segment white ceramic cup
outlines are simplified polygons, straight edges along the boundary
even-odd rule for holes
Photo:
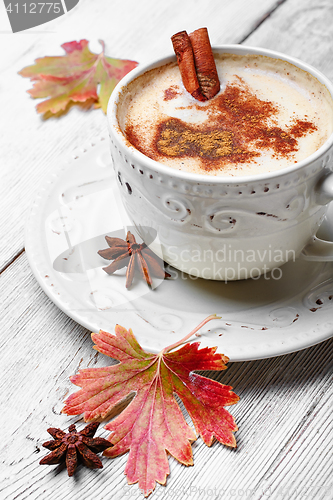
[[[117,107],[120,95],[128,83],[147,71],[175,60],[175,55],[137,68],[124,77],[112,93],[107,110],[112,159],[126,211],[140,234],[145,235],[139,228],[148,227],[154,229],[158,236],[149,246],[158,255],[177,269],[202,278],[220,280],[233,280],[258,277],[262,273],[273,271],[289,260],[293,260],[301,255],[308,260],[333,260],[333,243],[318,239],[316,233],[326,213],[327,205],[333,198],[333,134],[315,153],[298,163],[274,172],[244,177],[208,176],[179,171],[150,159],[130,145],[121,131],[117,119]],[[326,77],[314,68],[294,58],[269,50],[236,45],[227,45],[212,48],[216,53],[259,54],[287,61],[311,74],[326,86],[333,99],[333,85]]]

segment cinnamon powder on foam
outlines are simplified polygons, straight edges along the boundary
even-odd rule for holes
[[[206,114],[206,119],[197,123],[191,123],[174,116],[165,116],[161,112],[158,121],[149,129],[150,141],[143,140],[142,135],[145,128],[138,127],[138,123],[127,120],[125,134],[129,142],[137,149],[150,158],[165,163],[170,159],[195,158],[203,173],[221,171],[232,164],[234,169],[245,163],[248,165],[255,164],[257,159],[264,152],[268,152],[271,158],[279,159],[284,158],[293,162],[293,154],[298,151],[298,139],[312,133],[317,130],[317,125],[306,116],[296,117],[283,126],[278,119],[280,112],[279,105],[269,100],[259,98],[246,82],[241,77],[234,75],[233,81],[227,83],[217,96],[203,106],[192,102],[187,106],[175,106],[176,114],[183,109],[185,118],[187,110],[196,110],[199,117],[203,110]],[[186,91],[180,89],[178,85],[173,84],[164,88],[164,101],[176,101],[180,93]]]

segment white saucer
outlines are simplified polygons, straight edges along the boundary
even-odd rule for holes
[[[253,360],[294,352],[328,339],[333,333],[333,263],[306,262],[300,259],[282,266],[282,279],[265,278],[227,283],[193,278],[171,269],[173,279],[155,281],[152,290],[137,275],[130,291],[125,288],[125,268],[110,276],[101,269],[109,263],[99,256],[96,251],[107,247],[104,235],[125,237],[125,230],[130,224],[121,204],[108,148],[108,141],[102,138],[78,152],[43,186],[31,208],[26,227],[26,250],[31,268],[41,287],[53,302],[69,316],[91,331],[105,330],[113,333],[116,323],[132,329],[143,348],[156,352],[186,335],[207,316],[215,313],[223,318],[206,324],[199,337],[193,337],[204,346],[216,346],[233,361]],[[333,239],[333,202],[321,230],[327,239]]]

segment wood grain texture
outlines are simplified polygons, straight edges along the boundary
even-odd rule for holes
[[[309,62],[333,79],[332,51],[333,7],[331,0],[322,0],[318,3],[311,0],[222,0],[187,0],[156,3],[151,0],[95,1],[81,0],[79,6],[66,15],[38,30],[14,35],[0,33],[3,49],[0,56],[1,82],[0,103],[2,114],[0,125],[1,148],[0,219],[0,269],[7,268],[0,274],[1,312],[1,364],[0,393],[2,430],[0,485],[0,500],[105,500],[143,497],[136,485],[128,486],[124,472],[127,455],[113,459],[102,458],[104,469],[93,471],[80,467],[72,479],[62,467],[38,465],[38,461],[47,453],[40,445],[49,438],[46,430],[50,425],[65,429],[74,421],[80,429],[85,425],[80,417],[69,418],[61,413],[64,398],[75,389],[68,379],[81,368],[107,365],[111,360],[93,350],[89,332],[66,316],[46,297],[33,277],[24,252],[24,224],[26,212],[40,184],[74,149],[107,133],[105,116],[101,112],[74,107],[63,117],[44,120],[34,112],[34,103],[25,93],[31,84],[16,73],[39,56],[61,54],[60,44],[73,39],[88,38],[93,51],[99,50],[98,38],[105,39],[108,55],[144,61],[171,52],[170,35],[184,28],[189,31],[207,25],[213,44],[242,42],[281,51]],[[200,438],[193,444],[195,466],[186,468],[169,457],[170,471],[166,488],[158,484],[151,498],[209,500],[227,499],[276,500],[333,500],[332,459],[332,395],[333,339],[300,352],[267,360],[230,364],[225,372],[207,375],[232,386],[242,400],[229,410],[235,417],[240,430],[236,433],[238,448],[232,451],[216,442],[208,449]],[[101,426],[96,434],[107,438],[108,434]]]
[[[201,26],[208,25],[212,44],[238,43],[252,31],[259,21],[280,2],[276,0],[237,0],[217,0],[205,2],[189,0],[161,2],[157,4],[152,0],[101,1],[95,2],[81,0],[80,5],[66,15],[43,26],[44,33],[35,32],[11,34],[0,34],[5,51],[1,52],[0,135],[1,140],[0,233],[7,236],[0,240],[0,270],[10,262],[24,246],[24,232],[25,214],[36,193],[39,183],[51,172],[76,148],[107,132],[105,115],[99,110],[93,112],[84,106],[73,106],[68,113],[60,118],[44,119],[36,113],[34,101],[25,93],[31,86],[30,81],[19,76],[17,72],[27,65],[31,65],[36,58],[48,55],[63,55],[60,45],[65,42],[85,38],[91,41],[90,49],[98,53],[101,49],[98,39],[105,40],[107,54],[114,57],[136,60],[142,62],[172,53],[171,35],[182,29],[191,31]]]
[[[333,54],[332,50],[333,28],[333,4],[331,0],[322,0],[318,3],[311,0],[288,0],[272,13],[268,19],[253,32],[250,36],[245,39],[244,43],[248,45],[259,46],[279,51],[298,58],[312,65],[321,71],[331,80],[333,80]]]

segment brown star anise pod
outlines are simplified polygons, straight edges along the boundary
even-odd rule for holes
[[[54,440],[43,443],[43,447],[47,448],[52,451],[42,459],[39,463],[48,465],[59,464],[65,462],[69,476],[72,476],[78,464],[82,463],[86,466],[94,469],[103,467],[102,463],[96,453],[101,452],[113,446],[109,441],[103,438],[93,438],[93,437],[100,423],[94,422],[87,425],[82,431],[77,432],[75,424],[70,425],[68,434],[57,428],[51,428],[47,429],[48,433],[52,436]]]
[[[149,249],[145,243],[138,244],[134,236],[129,230],[126,237],[126,241],[120,238],[104,236],[110,248],[105,249],[98,251],[99,255],[108,260],[115,260],[108,266],[102,269],[109,274],[113,274],[117,270],[122,268],[128,266],[126,274],[126,288],[130,287],[133,281],[135,268],[138,268],[142,276],[149,286],[153,285],[151,275],[161,279],[166,277],[170,277],[170,274],[166,273],[164,269],[164,262]]]

